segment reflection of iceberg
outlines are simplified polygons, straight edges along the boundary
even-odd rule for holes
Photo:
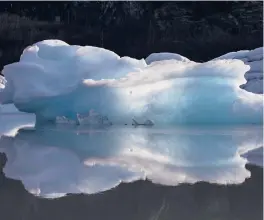
[[[63,116],[75,120],[78,113],[83,114],[93,109],[101,115],[107,116],[114,125],[129,123],[133,117],[147,117],[152,120],[158,125],[163,124],[229,124],[262,123],[263,97],[255,94],[249,93],[239,87],[247,81],[243,78],[245,73],[250,67],[238,60],[217,60],[204,63],[187,62],[173,59],[154,62],[149,65],[143,60],[138,60],[127,57],[120,57],[113,52],[100,48],[91,47],[71,46],[62,41],[48,40],[36,44],[25,49],[19,62],[5,66],[3,72],[7,81],[4,89],[0,94],[0,98],[3,103],[14,103],[19,110],[31,113],[36,113],[38,121],[47,120],[53,120],[58,116]]]
[[[67,193],[94,193],[112,188],[122,181],[130,182],[138,179],[147,178],[154,182],[167,185],[176,185],[180,183],[194,183],[198,181],[205,181],[222,184],[243,182],[251,174],[245,168],[246,160],[240,157],[241,154],[262,145],[262,131],[260,127],[240,128],[210,128],[204,129],[200,127],[190,129],[126,128],[113,127],[106,129],[102,129],[68,128],[56,126],[39,129],[21,129],[15,137],[2,137],[0,143],[0,151],[6,152],[9,159],[5,169],[7,176],[22,180],[27,189],[42,196],[58,196]]]

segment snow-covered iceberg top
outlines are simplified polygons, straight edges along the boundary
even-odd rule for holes
[[[236,52],[231,52],[219,57],[214,59],[215,60],[228,59],[238,59],[244,62],[245,64],[250,66],[250,70],[246,72],[245,77],[247,81],[247,83],[241,86],[241,87],[247,91],[252,92],[258,94],[263,94],[263,47],[261,47],[250,51],[251,50],[244,50]]]
[[[140,60],[127,57],[120,57],[112,51],[100,48],[88,46],[71,46],[60,40],[46,40],[27,47],[22,54],[19,62],[4,66],[3,73],[7,81],[4,89],[0,94],[1,103],[14,103],[19,110],[30,113],[35,113],[38,121],[43,120],[54,120],[58,117],[64,116],[69,119],[75,120],[77,114],[84,114],[92,110],[103,116],[107,116],[113,124],[119,124],[130,123],[133,117],[150,119],[157,124],[207,124],[262,123],[263,97],[246,91],[239,87],[246,82],[244,74],[251,68],[239,60],[215,60],[204,63],[197,63],[190,61],[175,59],[166,60],[165,58],[147,65],[144,59]]]

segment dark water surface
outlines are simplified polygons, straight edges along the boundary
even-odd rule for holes
[[[263,170],[259,167],[249,165],[247,167],[251,172],[252,177],[239,185],[235,185],[223,186],[202,182],[191,185],[189,184],[183,184],[175,187],[169,186],[163,186],[154,184],[149,181],[137,181],[133,183],[123,183],[111,190],[102,193],[90,195],[78,194],[80,195],[71,195],[57,199],[45,199],[36,197],[26,191],[21,181],[6,178],[1,175],[0,196],[0,211],[1,219],[6,220],[56,220],[60,219],[67,220],[85,220],[89,219],[98,220],[104,219],[115,220],[173,220],[177,219],[182,220],[219,220],[261,220],[263,216],[263,202],[262,198],[263,192]]]

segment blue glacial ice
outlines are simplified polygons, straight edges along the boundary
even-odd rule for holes
[[[243,61],[227,57],[229,59],[221,58],[203,63],[197,63],[172,54],[152,55],[152,61],[147,64],[144,59],[139,60],[128,57],[120,57],[113,52],[105,49],[88,46],[71,46],[61,40],[46,40],[27,47],[22,54],[19,62],[5,66],[2,72],[5,76],[6,81],[4,89],[0,93],[0,102],[4,104],[13,104],[21,111],[29,113],[35,113],[38,121],[54,120],[58,116],[63,116],[75,120],[77,114],[85,114],[92,111],[109,118],[113,124],[131,123],[132,117],[140,120],[151,119],[156,125],[173,124],[260,124],[264,121],[262,117],[263,107],[263,95],[254,94],[239,87],[247,82],[244,77],[245,73],[250,70],[250,65],[246,65]]]

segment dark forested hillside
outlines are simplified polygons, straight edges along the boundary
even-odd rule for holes
[[[101,46],[114,51],[120,55],[125,55],[140,58],[144,57],[153,52],[173,52],[181,54],[195,61],[204,61],[230,51],[245,49],[251,49],[262,46],[263,33],[263,1],[242,2],[234,1],[212,2],[144,2],[128,1],[120,2],[114,1],[103,2],[99,1],[65,2],[0,2],[0,68],[7,64],[18,60],[23,49],[28,45],[41,40],[54,38],[63,40],[70,44]]]

